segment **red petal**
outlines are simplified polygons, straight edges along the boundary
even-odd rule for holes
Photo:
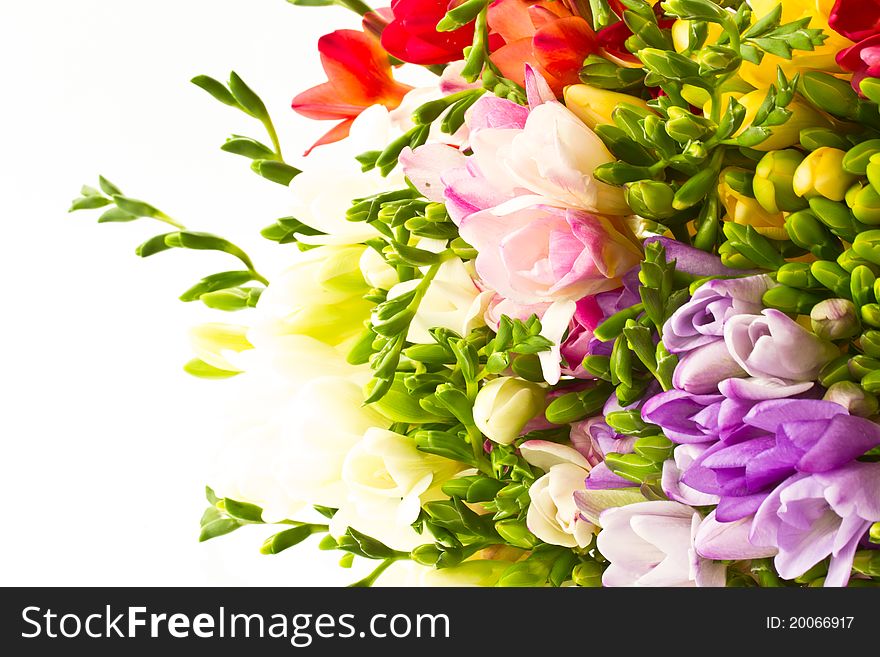
[[[312,119],[322,120],[343,119],[353,119],[364,109],[364,105],[354,105],[344,103],[335,86],[328,82],[313,87],[297,95],[292,102],[292,108],[302,115]]]
[[[586,56],[597,49],[595,34],[589,24],[581,17],[570,17],[557,20],[538,30],[533,39],[535,54],[538,62],[554,77],[558,78],[565,84],[575,84],[579,81],[578,73]]]
[[[560,96],[565,85],[562,81],[550,74],[536,59],[533,51],[531,38],[524,38],[508,44],[498,50],[491,55],[491,59],[505,77],[520,85],[525,87],[525,64],[529,63],[544,77],[556,95]]]
[[[323,66],[330,82],[347,104],[366,106],[381,103],[389,107],[396,107],[410,87],[395,82],[391,74],[391,68],[387,55],[382,49],[377,40],[362,32],[354,30],[338,30],[320,38],[318,46]]]
[[[348,136],[353,122],[352,118],[343,121],[335,126],[314,143],[310,148],[305,151],[304,156],[309,155],[312,150],[316,147],[340,141]]]
[[[529,5],[523,0],[497,0],[489,6],[488,23],[493,31],[501,35],[504,40],[509,44],[521,39],[532,37],[536,31],[529,12]]]

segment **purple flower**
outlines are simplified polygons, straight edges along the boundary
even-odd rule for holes
[[[722,341],[725,323],[733,316],[745,314],[758,314],[763,308],[762,295],[776,284],[766,275],[741,278],[711,280],[697,289],[690,300],[676,311],[665,324],[663,330],[663,343],[671,353],[686,353],[703,346]]]
[[[695,394],[708,394],[716,392],[720,382],[727,379],[746,376],[746,373],[740,365],[731,355],[722,339],[699,347],[681,356],[673,374],[673,384],[675,388]]]
[[[679,390],[672,390],[650,397],[642,409],[642,416],[645,420],[661,427],[668,438],[675,442],[686,444],[712,442],[719,439],[718,419],[724,397],[720,395],[695,395]]]
[[[602,583],[606,586],[725,586],[725,566],[704,559],[697,554],[693,544],[694,535],[700,524],[700,514],[688,506],[670,501],[650,501],[604,510],[599,518],[602,529],[597,538],[597,545],[602,555],[611,562],[603,574]]]
[[[840,405],[819,400],[799,399],[782,399],[759,402],[743,417],[741,427],[730,432],[726,438],[714,444],[693,461],[681,477],[682,483],[700,492],[720,496],[716,517],[721,522],[738,520],[755,512],[775,486],[794,474],[827,472],[845,465],[880,443],[880,426],[865,419],[849,415]]]
[[[697,553],[704,558],[718,560],[738,560],[764,558],[776,555],[778,551],[775,547],[762,545],[753,543],[750,537],[754,517],[750,516],[731,522],[719,522],[716,518],[716,514],[714,510],[704,518],[699,527],[694,538],[694,543]]]
[[[845,586],[849,580],[854,555],[860,541],[872,523],[880,520],[880,463],[853,462],[836,470],[815,474],[802,473],[790,478],[767,497],[756,513],[750,536],[753,543],[777,545],[779,550],[774,565],[783,579],[792,579],[801,575],[827,556],[832,556],[824,586]]]
[[[739,315],[729,318],[724,327],[724,341],[733,359],[752,377],[776,378],[792,382],[815,380],[821,367],[838,355],[840,350],[831,343],[819,338],[783,313],[774,309],[765,309],[761,315]]]
[[[663,464],[661,480],[661,486],[668,499],[691,506],[707,506],[717,504],[719,500],[718,496],[700,492],[688,486],[681,481],[682,475],[708,447],[703,444],[685,444],[677,446],[674,450],[672,459],[666,460]]]

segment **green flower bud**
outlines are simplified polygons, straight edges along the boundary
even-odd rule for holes
[[[875,395],[864,390],[858,385],[852,382],[838,382],[829,387],[822,400],[834,402],[844,407],[852,415],[863,417],[869,417],[877,413],[880,403]]]
[[[874,330],[867,330],[859,337],[859,345],[866,355],[876,358],[880,358],[880,331]]]
[[[791,240],[795,245],[808,250],[819,259],[834,260],[840,252],[840,243],[816,217],[812,212],[805,210],[789,215],[785,220],[785,228]]]
[[[799,289],[812,289],[822,286],[811,273],[809,264],[798,262],[792,262],[782,265],[777,272],[777,280],[780,284]]]
[[[874,264],[880,265],[880,230],[871,230],[858,234],[854,239],[852,247],[856,254],[862,258]]]
[[[495,523],[495,529],[502,537],[506,541],[512,545],[525,549],[533,549],[540,542],[527,528],[524,520],[509,518]]]
[[[672,204],[674,209],[678,210],[682,210],[693,206],[700,202],[717,184],[717,171],[710,167],[702,170],[698,173],[687,180],[675,193]]]
[[[851,381],[852,377],[848,367],[849,359],[849,355],[842,355],[832,360],[820,369],[818,377],[822,386],[827,388],[838,382],[845,381]]]
[[[730,187],[733,191],[746,196],[752,197],[754,193],[753,189],[754,185],[754,173],[745,169],[734,167],[728,167],[724,169],[722,176],[723,182]]]
[[[842,161],[846,154],[843,150],[826,147],[822,147],[810,153],[798,166],[793,177],[793,191],[799,196],[810,198],[820,196],[836,201],[842,201],[848,188],[854,183],[857,177],[843,170]]]
[[[802,76],[799,91],[811,102],[817,107],[835,116],[842,118],[850,117],[854,112],[859,102],[858,95],[847,81],[836,78],[828,73],[813,71]]]
[[[870,528],[868,533],[869,541],[875,544],[880,544],[880,521],[879,521],[872,524]]]
[[[857,255],[853,249],[849,248],[842,252],[836,259],[837,263],[847,271],[852,272],[859,267],[866,267],[871,271],[875,273],[880,270],[877,265],[875,265]]]
[[[600,564],[594,561],[590,561],[576,565],[572,572],[572,579],[576,585],[583,587],[601,587],[602,583],[601,579],[603,570]]]
[[[860,333],[860,324],[855,305],[848,299],[834,298],[824,300],[814,306],[810,313],[812,331],[819,337],[827,340],[839,340],[852,337]]]
[[[836,294],[841,297],[849,298],[851,296],[850,283],[850,274],[835,262],[824,261],[820,260],[811,264],[811,273],[822,285]]]
[[[858,231],[857,223],[851,211],[844,203],[835,201],[822,197],[814,197],[809,199],[810,208],[818,219],[831,229],[833,233],[849,241],[853,240]]]
[[[862,306],[860,310],[861,318],[864,323],[876,328],[880,328],[880,306],[876,303],[870,303]]]
[[[868,392],[875,394],[880,393],[880,371],[874,371],[864,377],[860,383],[862,388]]]
[[[872,185],[868,185],[861,188],[857,193],[853,195],[851,204],[849,204],[856,219],[861,222],[870,225],[880,225],[880,196]]]
[[[848,151],[843,159],[842,164],[845,171],[852,174],[862,176],[866,175],[867,166],[873,155],[880,152],[880,139],[870,139],[855,146]]]
[[[855,205],[855,201],[858,194],[865,186],[861,181],[856,181],[847,191],[845,195],[844,201],[846,202],[847,206],[851,208]]]
[[[858,308],[877,299],[874,296],[874,287],[876,283],[876,277],[873,271],[867,266],[859,265],[851,271],[851,280],[850,289],[852,299],[857,308]]]
[[[718,253],[724,265],[731,268],[738,269],[753,269],[758,268],[756,264],[747,258],[734,248],[732,244],[728,241],[723,243],[718,249]]]
[[[804,155],[793,149],[777,151],[771,151],[766,154],[757,165],[753,182],[754,196],[765,210],[772,213],[777,213],[781,211],[792,212],[806,208],[808,203],[802,198],[795,194],[793,187],[793,180],[795,172],[804,159]]]
[[[809,127],[801,130],[799,134],[800,144],[809,151],[814,151],[820,148],[825,147],[837,148],[843,150],[847,150],[851,145],[845,138],[832,129],[823,127]]]
[[[693,114],[685,109],[673,106],[669,108],[668,113],[669,118],[666,124],[666,131],[672,138],[681,143],[692,141],[703,140],[717,129],[714,123],[702,117]]]
[[[635,214],[651,219],[661,220],[673,216],[677,211],[673,206],[675,191],[669,184],[657,181],[643,180],[629,186],[626,193],[626,201]]]
[[[765,292],[762,299],[765,306],[775,308],[786,313],[797,314],[808,314],[814,306],[822,300],[822,297],[810,293],[805,291],[792,288],[783,285],[779,285]]]
[[[880,370],[880,361],[871,357],[862,355],[851,357],[848,363],[848,368],[851,374],[855,379],[860,380],[869,374],[876,371]]]
[[[870,157],[869,161],[866,167],[866,173],[869,183],[873,186],[880,187],[880,153],[876,153]]]

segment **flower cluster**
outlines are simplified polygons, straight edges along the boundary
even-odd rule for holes
[[[343,567],[355,558],[377,560],[375,571],[359,582],[522,586],[868,586],[880,584],[880,179],[880,4],[824,1],[598,0],[582,3],[518,0],[394,0],[387,9],[340,2],[363,16],[363,30],[338,30],[320,38],[318,49],[328,81],[295,96],[293,110],[336,125],[311,148],[303,171],[284,160],[270,113],[258,95],[234,72],[227,85],[204,75],[192,80],[215,98],[261,123],[270,143],[235,135],[222,150],[250,159],[253,172],[292,190],[291,213],[262,230],[262,236],[290,249],[290,268],[266,278],[242,248],[217,235],[193,230],[102,178],[99,189],[84,187],[72,209],[106,208],[100,222],[152,218],[174,227],[139,246],[142,257],[174,249],[219,251],[238,260],[240,268],[208,275],[180,297],[245,319],[196,327],[190,374],[230,380],[226,442],[211,477],[202,541],[257,523],[280,525],[261,550],[273,555],[321,533],[320,548],[341,550]],[[436,72],[436,84],[414,88],[398,80],[411,65]]]

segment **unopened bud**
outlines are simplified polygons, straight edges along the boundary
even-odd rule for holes
[[[793,180],[795,172],[804,159],[804,155],[798,151],[793,149],[768,152],[757,165],[753,182],[754,196],[766,211],[776,213],[781,211],[792,212],[807,208],[807,202],[795,193],[793,187]]]
[[[870,139],[855,146],[848,151],[842,161],[842,165],[845,171],[852,174],[862,176],[866,175],[868,164],[873,155],[880,153],[880,139]]]
[[[863,417],[869,417],[876,414],[880,405],[876,396],[865,391],[855,383],[846,381],[833,384],[826,392],[823,399],[843,406],[852,415]]]
[[[860,332],[860,324],[854,304],[846,299],[834,298],[824,300],[819,303],[811,310],[810,315],[812,330],[818,337],[828,340],[839,340],[855,336]]]
[[[613,124],[612,113],[616,107],[622,104],[627,104],[638,108],[644,111],[651,111],[645,101],[636,97],[583,84],[576,84],[565,87],[564,94],[565,105],[591,129],[601,124]]]
[[[646,180],[635,183],[629,186],[626,193],[626,200],[635,214],[651,219],[663,219],[671,217],[677,212],[673,205],[675,190],[668,184],[663,182]]]
[[[524,426],[544,409],[545,389],[540,385],[513,377],[499,377],[486,384],[478,393],[473,406],[473,420],[478,429],[492,441],[502,444],[510,444],[518,437]]]
[[[845,171],[841,165],[846,153],[839,149],[826,147],[822,147],[809,154],[796,169],[793,178],[793,191],[799,196],[810,198],[820,196],[836,201],[842,201],[848,189],[856,180],[856,176]]]

